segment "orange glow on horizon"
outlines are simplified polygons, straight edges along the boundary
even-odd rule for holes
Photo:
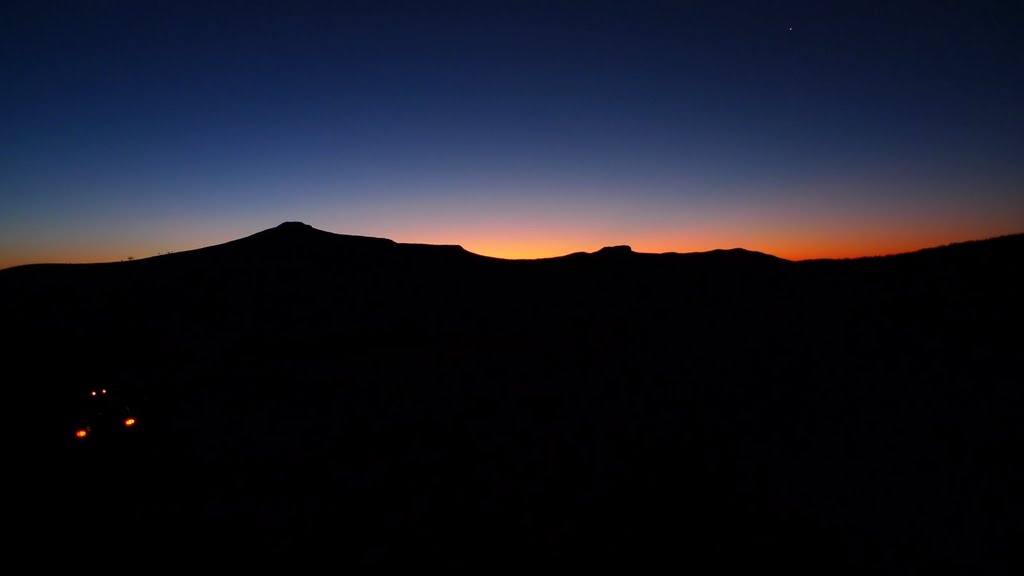
[[[767,241],[751,238],[746,241],[729,242],[690,238],[678,241],[641,240],[633,242],[625,239],[601,243],[590,242],[574,244],[567,242],[548,243],[542,242],[500,243],[485,241],[467,242],[460,244],[468,251],[479,255],[503,259],[524,260],[559,257],[580,252],[593,252],[607,246],[629,245],[634,252],[654,254],[675,253],[696,253],[724,249],[741,248],[766,254],[793,261],[820,259],[847,259],[901,254],[958,242],[983,239],[988,237],[967,237],[960,239],[951,239],[936,237],[932,241],[909,238],[888,240],[882,239],[863,239],[859,242],[838,239],[828,242],[800,242],[795,240],[777,239]]]
[[[135,425],[136,423],[136,419],[134,418],[127,418],[124,422],[125,427],[130,427]]]
[[[402,243],[433,244],[456,244],[475,254],[504,259],[530,259],[558,257],[579,252],[594,252],[606,246],[629,245],[636,253],[691,253],[721,249],[744,248],[790,260],[855,258],[905,253],[927,248],[1024,232],[1012,212],[988,222],[978,220],[921,222],[901,221],[895,217],[873,223],[849,220],[805,221],[773,214],[760,219],[757,214],[682,223],[664,221],[617,223],[613,221],[576,223],[550,219],[534,222],[527,221],[456,223],[445,222],[441,225],[402,226],[398,223],[363,227],[327,222],[311,223],[313,227],[327,232],[386,238]],[[89,246],[84,242],[70,252],[61,252],[57,247],[0,255],[0,268],[23,264],[42,263],[99,263],[124,261],[115,254],[135,254],[135,261],[158,255],[161,251],[139,247],[113,250],[101,245]],[[232,238],[223,238],[228,233],[191,237],[179,244],[170,238],[160,244],[162,250],[180,253],[245,237],[261,230],[231,230]]]
[[[743,248],[795,261],[810,259],[839,259],[891,255],[951,244],[1020,233],[1024,230],[1006,230],[985,234],[949,235],[922,235],[918,237],[880,238],[856,240],[837,238],[807,238],[804,242],[794,238],[742,236],[727,239],[725,235],[716,235],[718,240],[693,236],[676,241],[671,237],[656,238],[639,236],[634,238],[619,235],[601,239],[587,233],[578,238],[566,236],[559,238],[534,238],[503,241],[496,238],[431,234],[417,236],[393,235],[389,238],[401,243],[460,245],[469,252],[483,256],[504,259],[534,259],[559,257],[580,252],[593,252],[607,246],[628,245],[636,252],[659,254],[704,252],[719,249]],[[112,262],[107,256],[99,255],[70,261],[59,257],[43,257],[36,260],[21,259],[0,262],[0,269],[22,265],[53,263],[91,264]],[[386,238],[390,236],[381,234],[376,237]]]
[[[852,218],[808,220],[771,213],[752,213],[728,218],[711,218],[682,224],[668,219],[618,224],[612,221],[579,223],[575,226],[555,220],[490,223],[460,223],[446,227],[421,226],[410,229],[383,230],[381,235],[400,243],[456,244],[475,254],[504,259],[530,259],[558,257],[579,252],[593,252],[607,246],[629,245],[634,252],[655,254],[704,252],[720,249],[742,248],[794,261],[813,259],[842,259],[900,254],[944,245],[1024,232],[1019,223],[1006,219],[986,225],[968,220],[957,222],[902,221],[897,215],[867,222]],[[374,235],[364,230],[362,235]]]

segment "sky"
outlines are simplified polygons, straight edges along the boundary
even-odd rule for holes
[[[24,263],[117,261],[222,243],[291,221],[301,221],[323,230],[431,244],[458,244],[475,253],[507,258],[548,257],[627,243],[639,252],[688,252],[741,247],[791,259],[865,257],[1024,231],[1024,4],[1002,1],[857,2],[511,1],[439,2],[89,1],[3,0],[0,8],[0,268]]]

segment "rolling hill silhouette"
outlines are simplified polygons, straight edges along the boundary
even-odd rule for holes
[[[300,223],[287,223],[234,242],[130,262],[88,265],[28,265],[0,271],[0,302],[7,340],[4,368],[23,459],[7,460],[25,482],[20,537],[55,549],[110,544],[169,556],[203,550],[244,556],[321,554],[338,566],[455,563],[478,566],[659,564],[717,571],[773,565],[824,572],[998,572],[1011,566],[1013,544],[1005,527],[1019,519],[1022,298],[1024,291],[1024,234],[877,258],[793,262],[746,250],[654,255],[617,247],[541,260],[513,261],[477,256],[457,246],[416,245],[324,232]],[[110,390],[102,410],[89,393]],[[127,413],[138,421],[130,430],[117,426]]]

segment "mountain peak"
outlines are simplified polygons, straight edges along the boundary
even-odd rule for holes
[[[277,238],[279,241],[282,239],[310,238],[321,232],[325,235],[330,235],[333,233],[324,232],[319,230],[308,224],[298,221],[286,221],[276,226],[264,230],[254,236]]]
[[[289,221],[287,222],[282,222],[269,230],[271,230],[281,233],[286,233],[290,234],[301,233],[303,234],[317,231],[311,225],[304,222],[296,221]]]
[[[275,227],[280,230],[291,230],[312,229],[312,226],[298,221],[286,221]]]
[[[607,246],[600,249],[594,254],[605,255],[627,255],[632,254],[632,250],[631,246],[627,245],[619,245],[615,246]]]

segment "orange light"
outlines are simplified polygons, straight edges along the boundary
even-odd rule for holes
[[[105,389],[101,389],[101,394],[106,394],[107,392],[107,390]]]
[[[75,436],[78,438],[85,438],[88,434],[88,432],[84,429],[80,429],[75,432]]]
[[[96,391],[92,391],[91,390],[90,395],[94,397],[97,396],[97,392]]]
[[[135,418],[128,418],[124,421],[124,425],[128,427],[134,426],[136,422]]]

